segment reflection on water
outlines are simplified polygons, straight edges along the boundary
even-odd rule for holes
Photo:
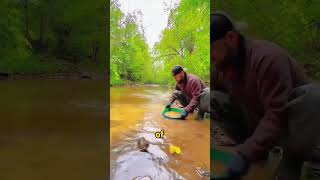
[[[148,177],[154,179],[200,179],[195,170],[199,167],[209,169],[210,167],[210,131],[209,120],[200,121],[196,121],[192,114],[186,121],[172,120],[167,120],[162,117],[161,113],[170,96],[171,90],[165,87],[119,87],[111,88],[110,97],[110,113],[111,169],[111,179],[119,180],[126,179],[130,180],[139,177]],[[140,152],[137,147],[137,141],[141,136],[151,142],[148,153]],[[180,147],[183,152],[179,155],[173,155],[169,153],[169,144],[173,144]],[[154,133],[159,131],[163,129],[165,134],[163,139],[156,138]]]
[[[21,179],[28,180],[65,180],[75,179],[79,180],[98,179],[106,179],[106,137],[105,133],[106,121],[106,89],[104,81],[78,80],[14,80],[10,81],[0,81],[0,92],[1,96],[0,105],[1,124],[0,129],[0,180],[17,180]]]

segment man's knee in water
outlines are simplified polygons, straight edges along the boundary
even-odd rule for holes
[[[202,114],[206,113],[210,113],[210,90],[209,88],[205,88],[207,89],[203,89],[205,90],[201,93],[199,103],[199,112],[204,113]]]
[[[200,110],[198,110],[196,114],[196,115],[195,119],[198,120],[203,120],[204,118],[205,112],[204,112]]]

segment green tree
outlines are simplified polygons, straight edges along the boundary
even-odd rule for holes
[[[117,1],[111,1],[110,10],[111,8],[110,27],[110,40],[111,50],[110,48],[111,64],[112,64],[110,68],[111,72],[111,84],[117,84],[122,83],[126,81],[143,82],[150,82],[151,69],[152,69],[151,57],[149,53],[149,48],[146,42],[143,32],[143,28],[138,20],[142,18],[142,14],[139,11],[125,15],[121,12],[119,2]]]
[[[170,71],[173,65],[179,64],[184,66],[188,71],[197,75],[206,81],[209,81],[210,77],[209,62],[210,58],[209,43],[209,15],[210,5],[209,1],[181,0],[180,4],[172,9],[169,9],[170,13],[167,29],[163,30],[161,40],[155,45],[154,50],[157,55],[154,60],[154,61],[161,65],[162,71],[159,71],[160,75],[165,79],[162,83],[171,82]]]

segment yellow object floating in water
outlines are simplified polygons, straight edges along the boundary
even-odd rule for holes
[[[174,154],[180,154],[181,152],[181,151],[180,147],[170,144],[169,148],[169,152],[172,154],[176,153]]]

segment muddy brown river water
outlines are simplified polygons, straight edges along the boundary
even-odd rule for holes
[[[106,87],[105,81],[85,80],[5,80],[0,82],[0,92],[1,96],[0,105],[1,124],[0,129],[0,179],[3,180],[68,180],[74,179],[78,180],[107,179],[106,174],[106,155],[107,150],[106,123],[107,116],[106,111],[107,108]]]
[[[111,176],[110,178],[114,180],[130,180],[139,177],[145,176],[155,180],[170,179],[186,179],[191,180],[200,178],[196,172],[196,168],[203,168],[210,169],[210,123],[208,119],[201,121],[194,120],[194,116],[190,114],[187,120],[167,120],[162,117],[161,113],[170,96],[172,90],[166,87],[156,86],[143,86],[139,87],[117,87],[111,88],[110,95],[110,122],[111,160],[110,164]],[[144,136],[150,142],[149,153],[141,152],[137,149],[137,139]],[[181,148],[181,154],[169,154],[169,143]],[[164,129],[164,138],[156,138],[154,133],[159,131]]]
[[[1,124],[0,129],[0,180],[15,180],[19,179],[30,180],[62,180],[66,179],[87,180],[109,179],[106,174],[106,170],[108,162],[107,155],[107,136],[106,132],[107,112],[107,90],[105,81],[87,80],[6,80],[0,82],[0,92],[1,96],[0,105]],[[209,120],[196,121],[191,113],[186,121],[167,120],[162,117],[161,113],[169,97],[172,90],[166,87],[156,86],[142,86],[140,87],[118,87],[111,88],[110,95],[110,127],[110,151],[111,159],[110,163],[111,179],[116,180],[130,180],[137,177],[147,176],[155,180],[160,179],[184,179],[191,180],[200,178],[196,172],[196,168],[210,169],[210,124]],[[265,165],[256,165],[246,179],[265,179],[273,173],[266,171]],[[137,147],[137,139],[144,136],[150,142],[149,153],[140,152]],[[170,143],[181,148],[181,154],[169,154],[169,148]],[[154,133],[164,129],[164,138],[156,138]],[[275,168],[273,162],[270,167]]]

